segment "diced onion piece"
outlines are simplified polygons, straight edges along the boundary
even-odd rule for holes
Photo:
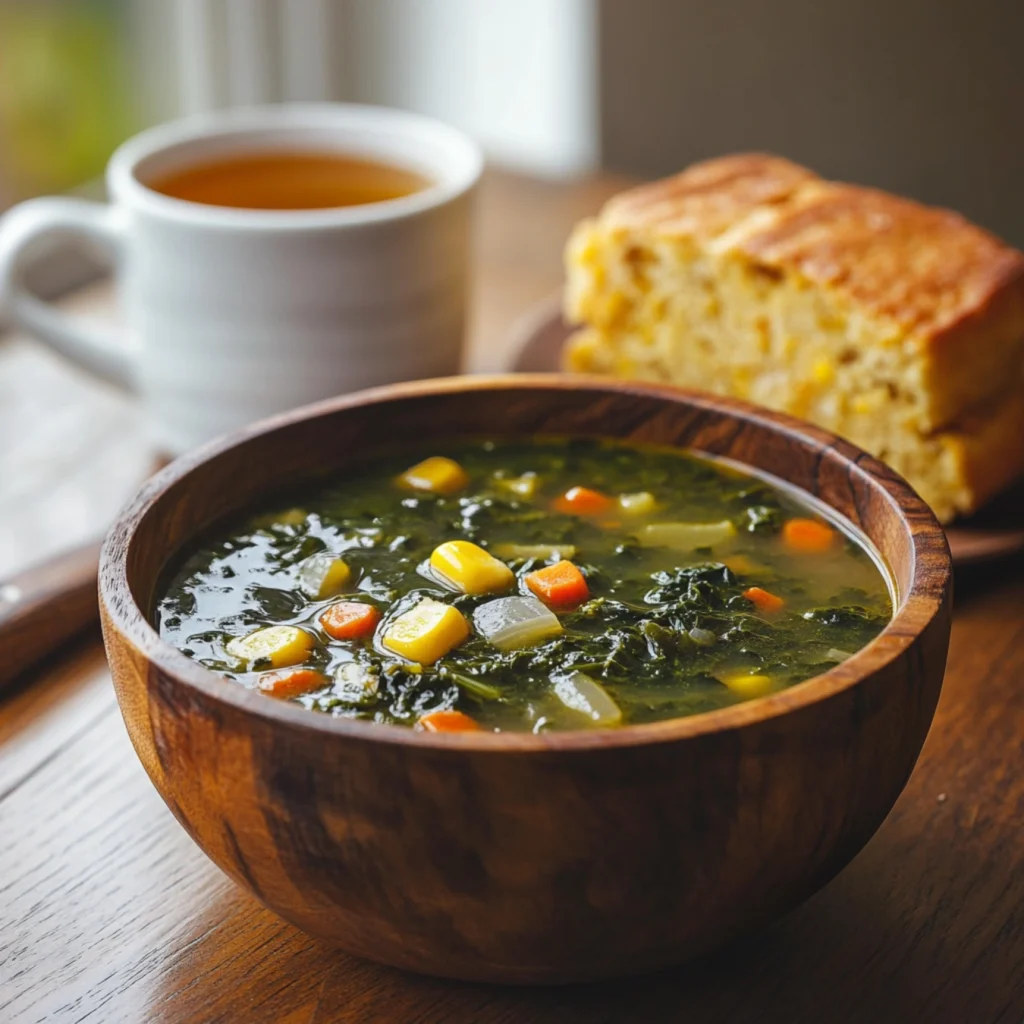
[[[651,514],[656,509],[656,498],[649,492],[644,491],[635,493],[623,493],[618,496],[618,504],[621,511],[625,514],[631,516],[642,516]]]
[[[322,552],[305,559],[300,566],[298,576],[300,589],[308,596],[314,599],[325,599],[336,595],[344,590],[351,578],[351,570],[344,560],[327,552]]]
[[[430,598],[424,598],[414,607],[393,620],[384,631],[381,640],[385,648],[413,662],[424,664],[433,664],[468,637],[470,632],[466,619],[457,609]]]
[[[709,630],[698,627],[693,627],[688,632],[689,637],[696,643],[701,646],[711,646],[715,644],[717,640],[716,634]]]
[[[581,672],[574,672],[569,676],[556,680],[553,686],[553,691],[563,705],[587,718],[594,726],[607,727],[620,725],[622,721],[622,711],[600,683]]]
[[[841,649],[831,648],[826,653],[825,660],[832,661],[839,663],[844,661],[853,656],[852,653]]]
[[[370,701],[376,696],[379,685],[379,676],[363,665],[356,662],[350,662],[339,667],[335,673],[333,688],[333,694],[343,701],[350,703],[364,703]]]
[[[576,546],[572,544],[530,544],[500,543],[493,546],[492,550],[499,558],[510,559],[533,559],[549,561],[566,559],[570,560],[574,558],[577,552]]]
[[[231,640],[226,646],[228,654],[248,664],[265,661],[273,668],[281,668],[302,663],[314,645],[314,639],[309,633],[295,626],[281,625],[259,629],[245,636]]]
[[[430,558],[431,569],[445,581],[464,593],[478,595],[508,591],[516,580],[510,568],[487,551],[472,542],[461,540],[444,542],[435,549]]]
[[[474,624],[478,632],[501,650],[507,651],[534,645],[562,632],[562,627],[556,615],[537,599],[531,596],[512,596],[491,601],[478,607],[474,613]]]
[[[528,499],[534,497],[538,489],[539,479],[535,472],[527,472],[517,477],[496,477],[495,482],[498,487],[516,496]]]
[[[743,673],[724,677],[720,680],[735,694],[744,699],[751,699],[762,696],[770,692],[775,686],[770,676],[758,673]]]
[[[463,488],[468,482],[468,476],[459,464],[448,458],[435,456],[430,457],[411,467],[398,477],[399,485],[411,490],[442,494],[450,494]]]
[[[736,533],[735,525],[727,519],[719,522],[703,523],[686,523],[682,522],[646,524],[639,532],[638,539],[642,546],[665,547],[680,551],[691,551],[699,548],[712,547],[734,537]]]

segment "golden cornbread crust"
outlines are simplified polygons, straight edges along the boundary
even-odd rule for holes
[[[952,212],[930,208],[882,192],[846,185],[815,183],[793,194],[773,223],[737,240],[737,248],[767,265],[796,269],[811,282],[836,289],[871,312],[890,318],[925,341],[933,342],[968,317],[993,313],[996,304],[1016,335],[1024,331],[1024,255]]]
[[[742,154],[698,164],[671,178],[628,191],[610,200],[597,219],[580,223],[567,246],[566,315],[586,327],[572,342],[565,358],[571,367],[677,383],[742,397],[819,422],[890,462],[914,483],[943,519],[972,510],[1024,469],[1024,255],[958,215],[867,188],[828,182],[787,160],[763,154]]]
[[[696,164],[675,176],[631,189],[609,200],[601,214],[602,219],[610,226],[633,228],[657,227],[663,233],[681,232],[704,238],[714,237],[735,224],[738,219],[755,209],[780,203],[792,196],[801,185],[821,180],[814,173],[787,160],[766,154],[742,154]]]

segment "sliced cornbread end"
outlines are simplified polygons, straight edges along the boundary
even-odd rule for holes
[[[656,380],[742,397],[816,422],[876,454],[911,481],[944,521],[973,510],[1024,470],[1024,255],[955,214],[856,186],[830,183],[783,159],[753,153],[706,162],[668,179],[625,192],[608,203],[597,218],[580,223],[567,244],[566,317],[582,325],[565,350],[568,369]]]

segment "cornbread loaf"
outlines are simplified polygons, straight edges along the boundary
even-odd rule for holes
[[[569,341],[564,358],[568,369],[664,381],[748,399],[818,423],[881,457],[910,481],[943,521],[974,510],[1024,469],[1024,255],[958,215],[870,189],[826,181],[787,160],[749,153],[698,163],[677,176],[627,191],[609,201],[597,218],[578,224],[567,246],[566,317],[582,326]]]

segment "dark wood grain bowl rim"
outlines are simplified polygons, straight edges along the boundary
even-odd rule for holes
[[[384,386],[309,405],[265,420],[211,442],[183,456],[152,477],[121,512],[103,543],[99,576],[100,599],[111,624],[161,672],[215,700],[291,729],[346,739],[429,748],[463,749],[497,754],[591,750],[674,742],[693,737],[732,732],[822,702],[861,683],[904,655],[941,610],[952,581],[952,566],[945,534],[927,506],[901,477],[855,446],[813,425],[736,400],[664,385],[564,374],[508,374],[491,376],[453,377]],[[845,463],[848,474],[884,497],[909,537],[913,560],[910,589],[901,595],[895,616],[877,638],[831,670],[777,693],[699,715],[605,730],[586,730],[545,733],[476,733],[436,734],[314,713],[297,705],[276,700],[223,679],[162,640],[136,602],[128,578],[128,555],[136,530],[163,494],[195,469],[233,447],[301,421],[381,402],[483,389],[508,389],[611,393],[666,400],[703,411],[726,414],[740,422],[778,433],[819,457],[830,451]]]

